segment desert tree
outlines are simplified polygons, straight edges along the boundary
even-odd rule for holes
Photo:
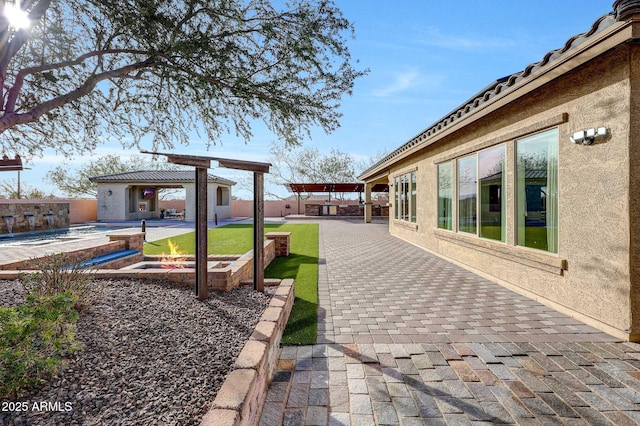
[[[268,196],[281,198],[281,191],[275,190],[289,183],[317,183],[328,182],[335,183],[358,182],[357,176],[363,171],[386,155],[381,151],[366,159],[356,160],[353,155],[343,151],[335,146],[327,153],[323,153],[315,147],[293,147],[281,142],[273,142],[270,147],[270,155],[269,160],[272,165],[270,172],[265,178],[268,184],[265,190]],[[336,194],[337,198],[344,199],[347,194]],[[300,194],[303,199],[308,199],[311,194]]]
[[[171,149],[177,144],[187,144],[194,133],[210,146],[228,132],[250,141],[253,122],[262,120],[277,137],[290,145],[297,143],[317,126],[329,133],[338,127],[340,115],[338,108],[342,96],[351,93],[355,80],[367,71],[356,69],[347,45],[354,28],[331,0],[290,0],[286,2],[261,0],[23,0],[18,6],[31,24],[25,27],[8,18],[9,3],[1,0],[0,29],[0,146],[4,152],[20,154],[27,158],[50,148],[67,155],[93,150],[98,142],[105,139],[118,140],[126,147],[138,146],[143,141],[154,149]]]
[[[0,180],[0,198],[11,199],[51,199],[56,197],[53,194],[47,193],[38,187],[22,181],[19,181],[14,178]]]

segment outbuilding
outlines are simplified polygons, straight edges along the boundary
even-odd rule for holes
[[[553,50],[521,72],[499,79],[382,159],[358,177],[365,182],[367,208],[370,204],[370,188],[382,182],[390,185],[390,232],[423,248],[621,338],[640,341],[640,120],[640,1],[618,0],[613,4],[614,12],[598,18],[588,31],[569,39],[561,49]],[[526,334],[526,317],[517,325]]]
[[[136,171],[93,177],[89,179],[98,185],[97,195],[98,203],[97,217],[99,221],[120,221],[159,218],[161,214],[158,202],[158,194],[160,189],[169,188],[185,189],[185,210],[181,216],[188,221],[195,221],[196,190],[194,170],[163,171],[153,170],[145,171]],[[231,217],[231,205],[233,181],[216,176],[208,174],[207,197],[208,201],[207,212],[208,220],[222,219]]]

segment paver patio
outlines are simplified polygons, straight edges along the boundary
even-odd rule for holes
[[[640,345],[623,342],[543,305],[511,291],[412,245],[389,235],[387,225],[333,220],[320,223],[319,317],[317,346],[283,347],[278,371],[270,387],[260,425],[350,425],[399,424],[403,425],[532,424],[640,424]]]

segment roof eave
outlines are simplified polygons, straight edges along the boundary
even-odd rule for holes
[[[635,24],[640,24],[640,15],[625,22],[616,22],[600,32],[592,38],[587,38],[583,42],[516,83],[487,100],[456,120],[450,125],[441,123],[452,115],[447,115],[402,145],[385,159],[366,170],[358,176],[359,180],[368,181],[384,172],[388,172],[393,165],[435,143],[504,106],[524,96],[541,86],[553,80],[611,49],[623,43],[640,37],[640,26]],[[468,102],[464,102],[455,112],[465,107]],[[609,15],[604,15],[598,22]],[[440,129],[433,131],[439,125]]]

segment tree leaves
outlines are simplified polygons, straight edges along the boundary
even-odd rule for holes
[[[352,67],[346,39],[353,34],[353,28],[331,1],[292,0],[286,6],[264,0],[60,0],[52,1],[40,22],[34,26],[26,42],[15,52],[10,48],[19,42],[18,34],[0,30],[10,41],[0,47],[0,57],[11,56],[4,68],[0,67],[3,107],[0,113],[0,144],[5,152],[16,152],[26,156],[51,148],[68,155],[92,149],[104,138],[117,139],[130,147],[150,138],[154,149],[169,149],[180,143],[188,143],[193,129],[201,129],[209,145],[215,145],[224,132],[230,131],[248,141],[252,138],[252,120],[260,119],[280,139],[290,145],[295,144],[317,126],[329,133],[339,126],[339,102],[342,95],[351,93],[355,80],[366,72]],[[45,8],[47,0],[31,1],[33,11]]]

